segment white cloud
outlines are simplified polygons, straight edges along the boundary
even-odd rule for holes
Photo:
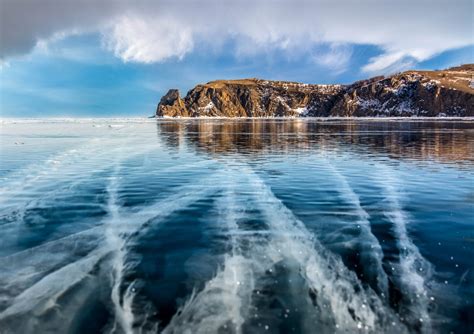
[[[5,61],[0,59],[0,71],[4,69],[4,68],[8,68],[10,65],[9,63]]]
[[[0,4],[1,13],[0,40],[0,58],[28,52],[40,40],[46,40],[58,34],[66,34],[71,31],[97,31],[103,34],[104,46],[124,61],[149,63],[163,61],[173,57],[182,58],[195,49],[219,51],[231,38],[235,43],[236,56],[253,55],[271,50],[279,50],[288,54],[310,52],[315,45],[333,45],[326,54],[319,54],[319,63],[335,70],[342,70],[351,57],[350,48],[341,47],[353,44],[368,44],[380,47],[382,54],[369,60],[362,70],[368,72],[382,72],[408,64],[427,59],[443,51],[474,44],[472,32],[472,0],[459,0],[454,3],[448,0],[391,1],[378,0],[354,1],[350,0],[332,1],[323,0],[309,1],[260,0],[252,1],[219,1],[215,0],[191,1],[139,1],[109,0],[98,1],[84,0],[44,0],[40,2],[32,0],[3,0]]]
[[[353,49],[348,45],[331,44],[327,52],[318,52],[313,55],[313,59],[316,63],[326,67],[334,71],[334,74],[340,74],[346,70],[352,55]]]
[[[367,73],[388,74],[399,72],[413,68],[416,64],[417,60],[413,57],[409,56],[403,52],[397,52],[393,53],[385,53],[375,57],[370,58],[368,64],[362,67],[362,71]]]
[[[394,64],[398,63],[406,57],[406,53],[402,51],[397,51],[399,52],[387,53],[383,54],[369,59],[370,63],[366,65],[362,68],[366,72],[376,72],[381,71]]]
[[[122,16],[104,33],[104,41],[106,48],[114,52],[116,56],[122,59],[126,62],[130,61],[135,62],[148,63],[159,62],[167,59],[173,57],[183,58],[186,53],[190,52],[193,48],[193,38],[191,30],[176,21],[171,19],[159,18],[157,22],[147,17],[135,16]]]

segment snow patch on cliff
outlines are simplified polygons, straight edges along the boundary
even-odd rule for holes
[[[209,113],[209,111],[211,111],[215,106],[213,102],[211,100],[207,105],[203,107],[201,107],[197,108],[201,111],[206,112],[204,113]]]
[[[380,101],[375,99],[371,99],[365,100],[358,98],[358,101],[357,99],[356,104],[360,106],[363,110],[368,109],[379,108],[380,106]]]
[[[306,107],[300,107],[293,110],[295,111],[295,112],[302,116],[303,116],[307,115],[308,111],[308,108]]]
[[[394,105],[390,106],[390,100],[388,100],[383,103],[379,100],[375,99],[361,99],[359,96],[353,103],[358,106],[363,110],[368,110],[375,111],[379,113],[396,115],[411,114],[411,115],[416,114],[418,110],[414,108],[410,100],[403,100],[398,103]]]

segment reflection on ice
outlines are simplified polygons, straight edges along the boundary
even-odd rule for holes
[[[416,224],[430,211],[423,198],[411,198],[401,192],[402,185],[411,184],[411,192],[433,200],[446,184],[431,185],[427,176],[434,170],[454,185],[446,205],[456,215],[459,230],[466,224],[471,175],[465,171],[471,150],[469,132],[452,133],[435,126],[436,138],[430,137],[421,145],[423,126],[412,124],[385,125],[373,136],[374,123],[313,123],[309,121],[255,121],[203,122],[193,121],[138,124],[77,123],[89,129],[91,136],[72,145],[44,155],[45,159],[26,159],[22,168],[5,168],[1,183],[0,218],[3,233],[0,243],[0,333],[63,332],[162,333],[350,333],[362,331],[372,333],[441,332],[466,326],[464,318],[471,302],[469,261],[458,254],[449,254],[454,260],[441,261],[443,254],[429,253],[424,247],[429,239]],[[437,305],[433,301],[443,295],[437,283],[441,270],[461,281],[452,294],[467,304]],[[431,188],[425,192],[415,189],[418,183],[397,174],[403,168]],[[430,224],[424,224],[448,241],[457,240],[446,227],[441,234]],[[420,162],[433,165],[419,173]],[[433,153],[439,161],[425,160]],[[405,204],[418,202],[414,210]],[[459,309],[460,315],[449,319]],[[456,162],[455,167],[443,161]],[[459,140],[465,144],[455,148]]]

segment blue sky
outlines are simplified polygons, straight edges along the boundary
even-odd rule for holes
[[[472,2],[461,2],[454,16],[444,13],[449,2],[421,2],[419,8],[406,1],[406,8],[392,8],[390,3],[375,6],[368,0],[362,8],[347,9],[352,14],[341,17],[341,5],[350,6],[351,2],[337,2],[317,1],[300,5],[297,12],[285,2],[261,1],[250,15],[246,10],[248,4],[229,2],[232,6],[219,6],[209,1],[207,9],[193,8],[192,2],[154,3],[143,2],[141,6],[127,2],[109,2],[110,6],[94,7],[93,2],[75,9],[76,2],[62,1],[71,6],[60,9],[71,17],[56,22],[55,1],[49,0],[53,7],[39,10],[34,24],[17,33],[5,34],[6,24],[14,25],[21,21],[25,8],[15,8],[15,3],[8,0],[3,4],[2,13],[11,13],[10,22],[2,22],[0,85],[0,109],[2,117],[131,116],[147,116],[153,113],[160,98],[170,88],[179,88],[183,95],[196,84],[213,80],[252,77],[326,84],[346,83],[380,74],[388,74],[410,68],[425,69],[440,69],[473,61]],[[326,21],[332,14],[334,19]]]

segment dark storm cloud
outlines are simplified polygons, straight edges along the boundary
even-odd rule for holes
[[[124,8],[123,4],[117,1],[71,0],[0,0],[0,56],[1,58],[28,53],[36,44],[38,40],[50,38],[56,34],[78,31],[90,30],[98,29],[103,22],[118,14]]]

